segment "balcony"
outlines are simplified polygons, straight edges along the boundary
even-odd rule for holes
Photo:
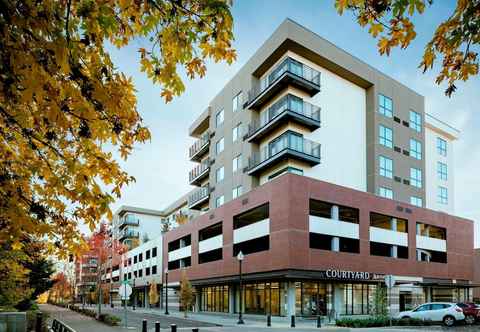
[[[208,185],[206,185],[196,190],[193,194],[189,196],[188,201],[188,208],[193,209],[200,209],[202,205],[203,205],[208,201],[210,194],[210,189]]]
[[[120,241],[126,239],[135,238],[139,238],[139,233],[138,231],[128,230],[130,229],[126,229],[120,233],[119,239]]]
[[[136,219],[134,215],[127,214],[120,220],[119,229],[121,229],[126,226],[139,226],[139,220],[137,217]]]
[[[248,128],[248,132],[246,136],[247,141],[257,143],[261,139],[283,124],[293,121],[296,123],[300,124],[312,131],[320,127],[320,108],[307,102],[296,96],[288,94],[275,103],[264,112],[261,113],[260,119],[251,123]]]
[[[320,151],[321,145],[306,139],[299,135],[291,131],[288,131],[276,138],[260,151],[253,154],[253,157],[249,158],[249,162],[247,170],[247,175],[255,175],[281,161],[288,159],[293,159],[304,162],[312,166],[316,165],[320,163]]]
[[[209,172],[210,168],[210,160],[208,159],[199,165],[198,165],[189,172],[189,182],[191,185],[195,185],[199,186],[201,183],[201,181],[208,177]]]
[[[320,91],[320,72],[317,71],[291,58],[287,58],[278,65],[263,79],[249,91],[248,96],[247,108],[253,109],[257,109],[263,105],[273,96],[288,86],[291,85],[304,91],[312,96]]]
[[[205,133],[201,135],[199,139],[189,148],[189,156],[191,161],[200,161],[203,156],[204,156],[206,152],[208,152],[210,141],[210,133],[211,132],[207,131]]]

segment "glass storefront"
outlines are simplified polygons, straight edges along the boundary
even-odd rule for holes
[[[296,298],[296,315],[301,316],[307,316],[326,315],[327,311],[327,284],[323,283],[315,282],[295,282]]]
[[[339,310],[340,315],[365,315],[370,314],[372,309],[371,304],[373,300],[376,288],[376,285],[368,284],[343,284],[343,304]]]
[[[280,316],[281,297],[280,294],[281,291],[279,282],[272,282],[270,283],[252,283],[244,285],[244,312],[248,314],[269,314],[273,316]]]
[[[201,289],[201,305],[200,310],[203,311],[216,312],[220,312],[229,313],[229,286],[223,285],[225,286],[219,286],[205,287]]]

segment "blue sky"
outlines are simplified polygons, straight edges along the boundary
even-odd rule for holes
[[[334,8],[334,1],[304,0],[273,0],[269,1],[247,0],[235,0],[233,5],[235,44],[238,55],[237,61],[232,65],[209,63],[207,75],[202,80],[185,81],[186,92],[167,105],[161,99],[159,86],[154,86],[139,70],[137,49],[147,45],[140,40],[121,50],[112,49],[111,54],[119,69],[132,76],[136,85],[139,111],[152,133],[152,142],[138,146],[127,162],[121,162],[125,169],[136,178],[137,182],[124,189],[122,198],[115,203],[113,210],[124,204],[156,209],[161,209],[189,190],[188,172],[193,166],[188,160],[188,148],[194,140],[188,137],[188,128],[192,121],[208,106],[209,102],[253,54],[285,18],[289,17],[357,57],[415,90],[426,97],[426,111],[438,117],[461,130],[462,135],[456,146],[455,164],[456,191],[455,195],[457,215],[480,221],[480,178],[477,173],[480,163],[480,149],[476,140],[480,126],[480,114],[477,109],[480,104],[480,81],[477,77],[464,84],[459,84],[457,93],[450,99],[443,94],[444,88],[434,84],[435,72],[424,74],[417,68],[425,45],[431,37],[436,26],[450,15],[454,8],[455,1],[438,1],[415,21],[418,36],[407,50],[396,50],[388,57],[383,57],[378,54],[375,41],[368,35],[367,30],[358,26],[350,14],[338,15]],[[480,233],[480,224],[477,223],[477,234]],[[475,242],[480,248],[480,237]]]

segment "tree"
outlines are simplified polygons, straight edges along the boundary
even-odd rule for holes
[[[158,293],[157,290],[157,286],[155,282],[153,282],[150,284],[149,291],[149,302],[151,306],[154,306],[158,303],[159,299]]]
[[[373,296],[372,302],[371,304],[372,310],[371,314],[375,315],[373,316],[384,318],[388,316],[387,299],[387,294],[386,287],[379,283],[376,287]]]
[[[171,228],[171,223],[169,219],[168,218],[164,218],[161,222],[161,229],[162,233],[168,232]]]
[[[473,49],[480,44],[480,0],[457,0],[457,4],[453,13],[437,27],[432,38],[427,44],[419,67],[425,72],[433,68],[435,62],[441,58],[440,71],[436,78],[436,83],[440,84],[446,80],[447,86],[445,93],[449,97],[457,89],[455,83],[460,80],[465,81],[479,73],[479,63],[478,52]],[[361,27],[369,26],[369,33],[378,40],[379,53],[389,55],[392,49],[396,47],[407,48],[416,36],[415,26],[412,21],[413,17],[424,13],[426,7],[432,5],[433,0],[335,0],[335,6],[340,15],[346,10],[352,11]]]
[[[6,310],[10,310],[21,301],[30,296],[32,291],[28,285],[28,271],[23,264],[23,263],[27,258],[25,254],[22,250],[15,249],[6,244],[0,246],[0,274],[2,277],[0,284],[0,311]]]
[[[188,222],[188,216],[187,214],[182,212],[183,211],[180,211],[176,214],[176,218],[175,219],[178,225],[182,225]]]
[[[194,291],[186,275],[185,271],[182,272],[182,277],[180,287],[180,302],[184,310],[184,317],[187,318],[187,314],[189,309],[193,304],[194,298]]]
[[[21,235],[25,233],[50,240],[51,248],[63,254],[79,246],[82,240],[76,225],[82,220],[93,231],[103,216],[113,217],[109,205],[121,195],[122,188],[135,180],[121,169],[112,152],[117,151],[124,160],[130,155],[135,144],[150,140],[150,134],[138,112],[133,80],[117,69],[105,47],[106,41],[120,48],[133,42],[145,45],[137,50],[141,69],[153,82],[161,86],[161,95],[167,103],[186,89],[178,70],[182,70],[188,78],[204,77],[208,60],[233,62],[236,56],[231,44],[233,38],[230,5],[228,0],[140,0],[136,1],[114,0],[24,0],[12,1],[0,0],[0,244],[12,238],[14,248],[21,246]]]
[[[54,276],[53,281],[53,286],[49,292],[49,300],[55,303],[65,303],[71,296],[71,286],[66,276],[63,272],[59,272]]]

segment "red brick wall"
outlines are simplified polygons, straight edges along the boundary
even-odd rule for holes
[[[479,248],[475,250],[474,259],[474,281],[475,283],[480,285],[480,248]],[[473,296],[475,300],[476,298],[479,303],[480,301],[480,287],[478,288],[474,288],[474,294]]]

